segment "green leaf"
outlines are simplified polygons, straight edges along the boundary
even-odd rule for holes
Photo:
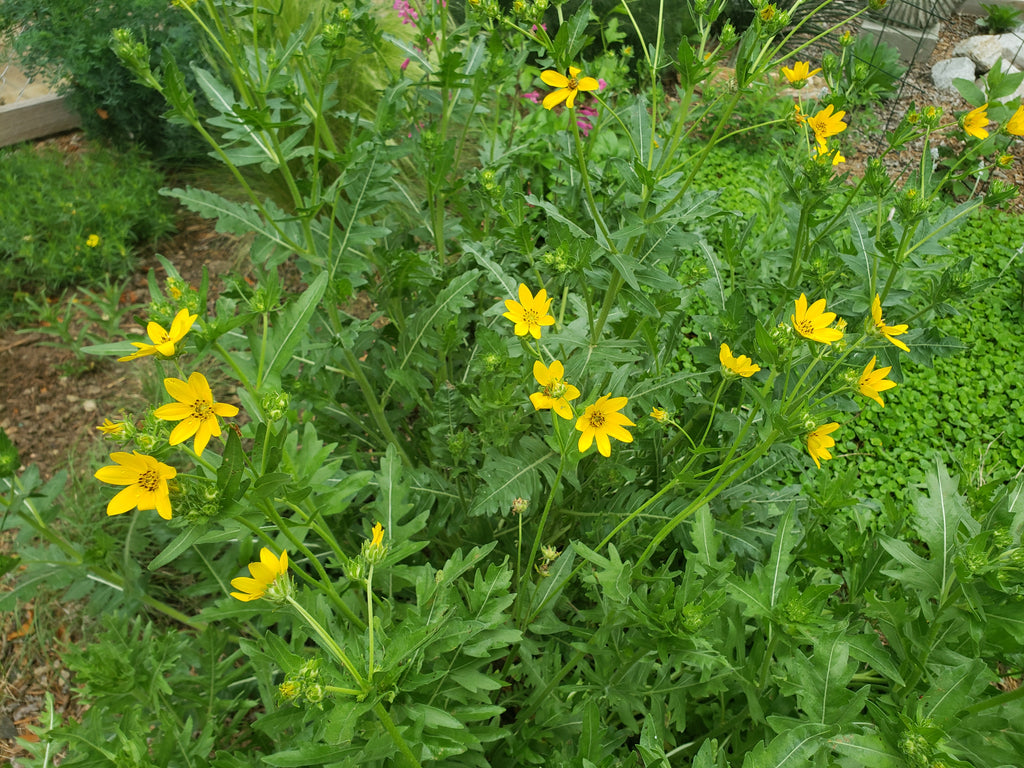
[[[181,533],[169,544],[150,562],[148,569],[152,571],[161,568],[174,560],[195,543],[201,539],[206,532],[205,526],[197,526],[187,529]]]
[[[813,723],[807,723],[786,730],[774,738],[766,745],[762,742],[757,744],[744,758],[741,768],[805,768],[810,765],[813,757],[826,742],[825,734],[832,730],[832,726]]]
[[[933,679],[930,690],[922,696],[920,704],[922,718],[931,718],[938,727],[948,730],[957,723],[957,717],[964,708],[978,699],[981,692],[996,680],[996,676],[981,659],[964,659],[959,665],[942,667],[937,676]]]
[[[893,751],[879,735],[872,733],[859,734],[855,733],[838,735],[829,741],[830,748],[839,755],[839,765],[845,768],[904,768],[905,764],[902,757]]]
[[[292,354],[300,342],[308,338],[310,318],[320,303],[328,283],[328,274],[322,271],[313,281],[298,299],[279,315],[280,319],[275,321],[269,336],[269,348],[273,351],[264,372],[264,381],[274,387],[284,369],[291,360]]]
[[[561,24],[553,41],[553,49],[561,65],[565,68],[573,65],[577,54],[586,46],[590,39],[584,33],[593,15],[591,7],[591,0],[585,0],[574,15]],[[589,73],[583,72],[584,77]]]
[[[954,86],[960,94],[972,107],[977,108],[987,103],[987,99],[984,93],[973,81],[962,78],[954,78],[953,83]]]

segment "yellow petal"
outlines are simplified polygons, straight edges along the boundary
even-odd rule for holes
[[[569,81],[562,73],[554,70],[544,70],[540,76],[542,81],[548,85],[557,88],[565,88]]]
[[[562,88],[547,95],[543,100],[542,105],[544,108],[549,110],[567,99],[572,93],[572,92],[564,88]]]
[[[192,410],[191,406],[178,402],[166,404],[154,410],[153,414],[157,419],[172,421],[179,421],[187,418],[192,415]]]
[[[121,514],[126,512],[134,508],[138,505],[139,498],[142,493],[142,489],[136,485],[130,485],[122,490],[109,501],[106,510],[106,515],[111,516]]]
[[[183,443],[198,431],[201,424],[200,420],[193,417],[189,416],[174,427],[169,437],[168,441],[171,446]],[[197,449],[196,453],[201,453]]]

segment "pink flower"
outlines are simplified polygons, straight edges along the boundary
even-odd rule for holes
[[[408,67],[410,63],[410,59],[406,58],[403,62],[400,67],[401,72],[405,72]]]
[[[598,78],[599,88],[599,90],[604,90],[607,86],[607,82],[602,78]]]
[[[537,104],[541,103],[542,99],[542,95],[537,91],[531,91],[522,95],[522,99],[523,98]]]
[[[398,14],[403,24],[410,24],[415,25],[418,20],[418,14],[411,6],[408,0],[394,0],[393,8]]]
[[[588,118],[597,116],[598,111],[591,107],[583,107],[581,106],[576,108],[576,114],[577,124],[584,137],[588,136],[594,126]]]

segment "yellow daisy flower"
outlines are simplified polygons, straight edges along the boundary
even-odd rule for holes
[[[818,427],[808,434],[806,440],[808,452],[818,468],[821,466],[820,459],[830,460],[832,456],[829,449],[835,445],[835,440],[829,435],[839,428],[839,423],[833,422]]]
[[[577,78],[582,70],[575,67],[570,67],[568,77],[555,70],[544,70],[540,76],[544,83],[558,89],[545,97],[542,103],[543,107],[549,110],[564,101],[567,108],[573,108],[575,97],[579,91],[594,91],[599,89],[600,85],[598,80],[592,77]]]
[[[669,417],[668,413],[665,409],[658,407],[653,407],[649,415],[654,420],[659,423],[666,423]]]
[[[158,419],[181,422],[171,431],[169,439],[171,445],[179,444],[195,435],[194,451],[201,455],[212,436],[219,436],[221,431],[217,416],[232,417],[237,415],[239,409],[233,405],[214,402],[210,387],[205,377],[201,373],[193,372],[187,382],[176,378],[165,378],[164,383],[167,392],[178,402],[163,405],[153,412]]]
[[[873,356],[862,372],[858,382],[858,386],[860,393],[875,400],[880,406],[884,407],[884,403],[879,393],[898,386],[894,382],[885,378],[891,370],[891,366],[875,369],[876,356]]]
[[[519,301],[505,300],[505,304],[508,310],[502,315],[515,323],[514,333],[518,336],[523,336],[529,333],[536,339],[540,339],[542,326],[549,326],[555,323],[555,318],[547,313],[553,300],[547,297],[546,291],[542,289],[534,296],[525,284],[520,284],[518,290]]]
[[[970,136],[980,139],[984,139],[988,137],[989,133],[985,128],[989,122],[986,110],[988,105],[985,104],[969,112],[963,117],[963,127],[965,132]]]
[[[752,359],[744,355],[734,356],[731,351],[728,345],[722,343],[720,349],[720,361],[722,366],[732,373],[745,378],[753,375],[761,370],[760,366],[752,362]]]
[[[828,158],[831,155],[831,164],[835,166],[841,163],[845,163],[846,159],[838,150],[833,153],[832,152],[825,141],[817,142],[817,152],[816,159]]]
[[[1006,132],[1018,136],[1024,136],[1024,105],[1020,105],[1005,125]]]
[[[530,400],[536,410],[543,410],[550,409],[563,418],[569,420],[573,415],[570,401],[579,397],[581,393],[576,387],[564,381],[564,365],[556,359],[549,367],[538,361],[534,362],[533,373],[542,390],[530,395]]]
[[[98,246],[100,242],[99,236],[95,234],[90,234],[86,240],[86,247],[94,248]]]
[[[801,335],[811,340],[831,345],[835,341],[840,340],[843,336],[843,331],[829,327],[836,318],[836,314],[832,312],[825,312],[826,299],[820,299],[808,307],[806,297],[802,292],[800,296],[795,302],[795,314],[790,317],[794,329]]]
[[[190,315],[187,309],[181,309],[173,320],[169,332],[155,322],[148,323],[147,334],[153,343],[132,342],[133,346],[138,347],[137,351],[127,356],[119,358],[119,361],[128,361],[154,354],[167,358],[174,356],[176,345],[190,330],[199,315]]]
[[[810,62],[796,61],[792,68],[784,67],[780,68],[782,73],[789,83],[801,83],[820,71],[820,67],[810,71]]]
[[[882,315],[880,297],[877,293],[872,303],[871,309],[873,324],[875,329],[893,344],[904,351],[909,352],[909,347],[902,341],[893,337],[906,333],[909,325],[903,324],[892,326],[886,325]]]
[[[168,480],[173,479],[177,472],[175,468],[157,461],[154,457],[134,452],[116,452],[109,455],[116,465],[101,467],[94,475],[98,480],[115,485],[127,486],[116,494],[108,503],[106,510],[108,516],[122,514],[136,507],[141,511],[155,509],[163,519],[171,519],[172,514],[168,484]]]
[[[109,418],[105,418],[103,424],[97,426],[96,429],[102,432],[105,437],[117,438],[124,434],[126,427],[125,422],[112,422]]]
[[[251,577],[239,577],[232,580],[231,585],[240,591],[229,593],[236,599],[247,602],[264,597],[269,587],[281,576],[286,574],[288,567],[288,559],[287,552],[283,551],[279,560],[269,549],[265,547],[261,549],[259,562],[250,563],[248,567]]]
[[[815,133],[816,140],[820,144],[824,143],[827,138],[843,132],[847,126],[843,119],[845,111],[833,112],[834,106],[830,104],[811,117],[807,118],[807,122]]]
[[[595,439],[601,456],[609,457],[611,450],[609,437],[628,443],[633,441],[633,437],[624,427],[636,425],[619,411],[627,404],[629,398],[623,397],[611,398],[610,393],[599,398],[597,402],[587,407],[584,413],[577,421],[575,428],[582,433],[578,442],[578,450],[582,453],[587,451]]]

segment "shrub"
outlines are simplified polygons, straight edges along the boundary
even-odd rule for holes
[[[157,192],[162,179],[160,172],[136,151],[124,154],[98,147],[68,155],[54,148],[36,149],[24,146],[0,153],[0,208],[5,212],[0,221],[0,304],[12,306],[15,292],[45,291],[52,294],[73,285],[89,285],[126,274],[134,264],[132,245],[155,238],[171,230],[172,221],[168,203]]]
[[[184,22],[182,14],[162,0],[124,0],[96,3],[85,0],[57,0],[41,6],[34,0],[6,0],[0,6],[0,36],[8,39],[22,69],[31,76],[46,78],[64,94],[70,106],[80,117],[83,129],[91,136],[105,139],[122,148],[134,144],[145,147],[157,157],[179,159],[200,155],[201,145],[191,128],[162,119],[167,107],[159,95],[137,82],[120,64],[110,48],[110,31],[116,27],[128,27],[147,40],[158,56],[168,53],[187,61],[198,52],[194,28]]]

